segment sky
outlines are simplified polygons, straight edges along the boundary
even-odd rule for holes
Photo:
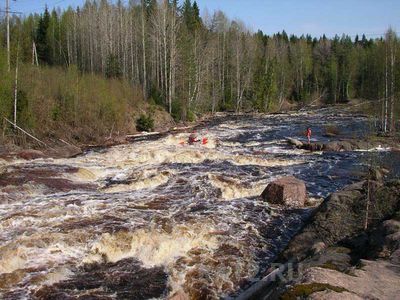
[[[253,31],[260,29],[267,34],[271,34],[284,30],[289,34],[299,35],[308,33],[315,37],[324,34],[330,37],[345,33],[352,36],[365,33],[369,37],[374,37],[382,35],[390,25],[395,31],[400,32],[400,0],[196,0],[203,14],[207,9],[210,15],[215,10],[223,10],[230,19],[240,19]],[[49,8],[58,7],[64,8],[70,5],[74,7],[82,5],[83,0],[10,0],[12,10],[28,14],[32,12],[42,12],[46,4]],[[0,0],[0,10],[4,8],[5,0]]]

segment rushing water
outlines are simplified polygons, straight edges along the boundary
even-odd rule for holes
[[[207,145],[182,145],[189,134],[170,135],[154,141],[147,140],[91,152],[73,159],[39,159],[28,162],[24,161],[4,162],[3,173],[0,178],[0,299],[133,299],[166,298],[182,290],[193,299],[217,298],[233,294],[262,274],[269,263],[301,226],[312,209],[287,210],[276,207],[270,207],[258,197],[269,182],[278,177],[291,174],[305,181],[311,197],[320,198],[356,180],[370,152],[311,153],[286,146],[286,137],[301,137],[307,126],[312,126],[314,139],[325,140],[323,127],[328,124],[335,125],[343,136],[359,137],[370,131],[367,118],[341,114],[326,109],[314,112],[285,115],[222,117],[210,121],[208,126],[200,128],[198,134],[210,138]]]

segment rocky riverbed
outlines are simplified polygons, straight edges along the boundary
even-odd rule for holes
[[[237,295],[263,274],[313,212],[313,207],[291,208],[266,203],[260,196],[267,184],[277,178],[288,175],[304,180],[311,200],[316,202],[331,193],[359,180],[360,176],[371,162],[386,166],[394,177],[399,171],[399,154],[382,146],[363,149],[333,152],[312,152],[287,145],[287,137],[293,137],[302,140],[306,127],[312,126],[314,139],[323,143],[350,136],[357,138],[367,136],[371,130],[371,121],[366,117],[340,113],[334,109],[322,109],[317,111],[263,116],[220,116],[199,127],[198,135],[209,139],[208,145],[186,145],[188,133],[167,134],[156,139],[144,138],[128,144],[88,151],[73,158],[36,157],[33,161],[22,158],[1,160],[0,194],[0,298],[9,299],[35,298],[44,299],[91,297],[105,299],[139,299],[181,297],[195,299],[213,299]],[[325,136],[326,126],[336,126],[338,134],[334,138]]]

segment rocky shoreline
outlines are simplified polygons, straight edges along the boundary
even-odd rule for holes
[[[269,271],[273,276],[267,276],[258,284],[259,288],[253,287],[251,292],[247,291],[238,299],[394,299],[398,296],[400,277],[400,179],[387,181],[380,170],[373,170],[369,175],[367,180],[360,181],[332,194],[315,210],[314,214],[303,228],[291,241]],[[280,271],[274,268],[280,266]]]
[[[332,141],[327,142],[323,143],[321,142],[305,143],[299,140],[292,138],[287,139],[288,144],[296,148],[311,151],[321,151],[332,152],[347,151],[364,150],[384,148],[393,148],[398,150],[398,142],[395,140],[390,138],[384,139],[369,140],[363,139],[348,139]]]

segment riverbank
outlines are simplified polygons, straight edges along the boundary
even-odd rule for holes
[[[222,119],[236,116],[240,119],[244,116],[293,115],[300,113],[314,114],[321,109],[336,110],[339,115],[345,111],[357,117],[374,118],[371,114],[370,101],[353,100],[346,104],[324,105],[320,103],[306,107],[291,105],[283,106],[282,111],[268,114],[254,113],[244,113],[240,114],[228,113],[205,114],[193,122],[184,122],[176,123],[166,111],[158,107],[146,104],[143,109],[143,113],[151,113],[154,120],[154,132],[148,135],[135,131],[134,126],[130,126],[130,133],[116,131],[112,126],[106,136],[90,137],[80,135],[66,128],[64,136],[60,137],[60,132],[53,136],[41,137],[39,142],[19,131],[18,145],[10,139],[4,139],[0,147],[0,158],[8,160],[15,158],[28,158],[32,159],[42,157],[64,158],[73,157],[91,149],[99,149],[129,143],[136,140],[161,138],[167,135],[184,131],[190,128],[205,129],[214,123],[218,123]],[[343,137],[335,126],[328,124],[324,129],[323,136],[335,139],[339,137],[338,141],[341,145],[330,144],[326,151],[338,151],[343,150],[347,151],[372,148],[390,148],[395,151],[400,151],[400,133],[383,136],[378,132],[371,131],[368,135],[357,139],[351,136]],[[323,142],[315,141],[309,146],[305,145],[303,149],[314,151],[322,150]],[[303,136],[304,129],[300,129],[296,136],[290,137],[296,139]],[[41,151],[36,153],[30,150]],[[298,146],[297,142],[293,145]]]
[[[290,242],[285,250],[274,263],[282,268],[268,284],[259,284],[260,288],[253,288],[240,299],[299,299],[363,299],[371,297],[375,299],[395,299],[398,294],[398,282],[400,282],[400,180],[386,180],[380,170],[373,170],[368,179],[349,186],[329,196],[314,213],[312,217],[303,228]]]

